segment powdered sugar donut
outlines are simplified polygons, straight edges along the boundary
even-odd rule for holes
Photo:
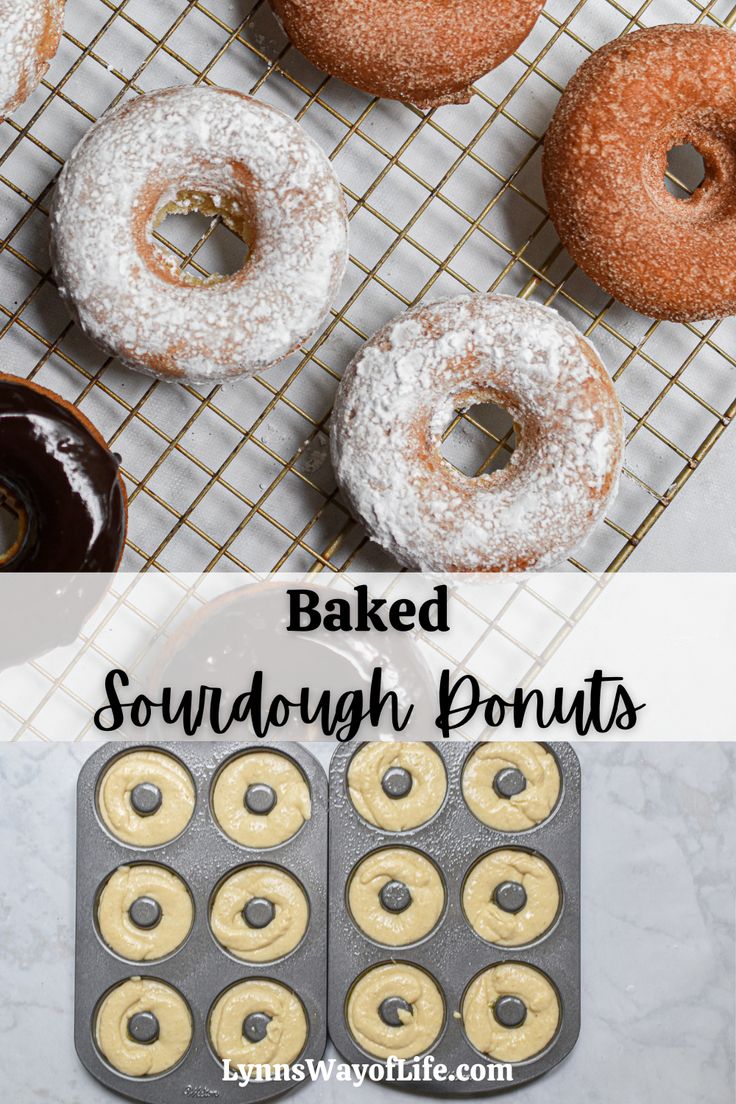
[[[273,366],[301,346],[325,316],[342,277],[347,257],[347,215],[337,175],[321,150],[293,120],[269,105],[233,91],[204,87],[171,88],[143,96],[102,118],[80,142],[61,174],[52,211],[52,253],[58,287],[87,335],[126,363],[161,378],[212,381],[253,374]],[[231,277],[214,276],[205,282],[182,273],[175,261],[156,244],[152,232],[169,212],[191,210],[221,214],[226,224],[250,245],[244,266]]]
[[[64,0],[0,0],[0,120],[12,113],[39,84],[58,48],[62,30]]]
[[[553,310],[505,296],[479,295],[441,301],[415,309],[391,322],[364,346],[347,370],[339,388],[332,421],[332,454],[338,482],[356,516],[362,520],[370,535],[406,566],[437,571],[510,571],[549,567],[562,559],[587,536],[614,496],[623,458],[623,417],[610,378],[590,343]],[[517,426],[517,446],[505,469],[471,479],[453,468],[440,454],[440,439],[455,410],[490,401],[507,409]]]

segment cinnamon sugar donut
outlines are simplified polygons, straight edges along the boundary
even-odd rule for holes
[[[332,453],[338,481],[353,511],[375,539],[406,566],[435,571],[510,571],[547,567],[561,560],[589,534],[615,494],[623,456],[622,412],[607,372],[589,342],[553,310],[506,296],[478,294],[421,306],[394,320],[367,343],[347,369],[339,389],[332,422]],[[452,467],[440,454],[441,435],[455,411],[482,402],[495,402],[509,411],[517,426],[517,446],[505,469],[471,479]]]
[[[0,0],[0,120],[12,113],[31,93],[39,84],[58,48],[61,36],[64,11],[64,0]]]
[[[337,175],[321,150],[294,121],[270,105],[233,91],[206,87],[180,87],[147,94],[107,115],[83,137],[61,174],[52,210],[52,250],[58,287],[87,336],[127,364],[161,378],[212,381],[253,374],[273,366],[300,347],[325,317],[342,277],[347,257],[347,213]],[[168,213],[195,209],[209,215],[220,214],[227,225],[250,245],[245,265],[231,277],[214,276],[203,282],[181,271],[176,262],[156,244],[152,232]]]
[[[564,92],[545,139],[543,173],[550,215],[567,250],[578,265],[609,294],[648,317],[678,321],[720,318],[736,312],[736,35],[730,30],[677,24],[643,29],[603,46],[582,65]],[[706,177],[690,198],[680,200],[666,190],[664,177],[669,149],[690,143],[702,154]]]
[[[507,59],[527,36],[543,8],[543,0],[500,0],[490,6],[486,0],[272,0],[272,5],[294,44],[315,66],[372,95],[409,102],[424,110],[448,103],[465,103],[471,98],[472,83]]]

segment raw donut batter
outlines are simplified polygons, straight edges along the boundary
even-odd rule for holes
[[[557,878],[548,863],[540,857],[529,852],[516,849],[496,850],[480,859],[471,870],[465,882],[462,898],[464,912],[472,928],[485,940],[503,946],[517,946],[537,940],[552,924],[559,910],[560,896]]]
[[[272,752],[247,752],[227,763],[217,776],[212,802],[216,818],[224,832],[237,843],[249,847],[266,848],[276,846],[291,838],[311,816],[311,800],[308,786],[299,768],[283,754]]]
[[[553,755],[540,744],[532,742],[490,742],[479,745],[468,758],[463,772],[462,783],[463,797],[474,815],[487,826],[503,831],[522,831],[533,827],[547,818],[557,802],[561,785],[559,770]]]
[[[470,985],[463,1000],[462,1017],[466,1035],[475,1048],[498,1061],[521,1062],[543,1051],[556,1034],[560,1019],[560,1009],[556,992],[545,976],[535,968],[517,963],[505,963],[494,966],[480,974]],[[501,1015],[501,999],[510,997],[524,1003],[525,1017],[519,1026],[508,1027],[498,1021],[497,1015]]]
[[[355,869],[349,882],[348,901],[352,917],[360,929],[369,937],[384,945],[397,946],[406,945],[420,940],[434,928],[444,908],[445,894],[442,878],[433,862],[419,852],[409,848],[384,848],[366,857]]]
[[[431,747],[421,743],[392,743],[377,742],[364,745],[351,759],[348,771],[347,782],[351,800],[359,814],[370,823],[386,831],[403,831],[417,827],[433,817],[442,804],[447,788],[446,774],[441,758]]]
[[[145,749],[130,752],[117,757],[104,773],[98,792],[98,807],[101,818],[109,830],[121,841],[141,847],[154,847],[167,843],[182,832],[191,818],[195,803],[195,792],[192,780],[186,768],[169,754]]]
[[[225,991],[217,1001],[211,1013],[209,1029],[210,1039],[215,1052],[221,1060],[229,1059],[233,1065],[287,1065],[293,1063],[303,1051],[308,1033],[308,1025],[305,1011],[299,998],[283,985],[272,981],[258,979],[242,982]],[[248,1029],[250,1037],[244,1033]]]
[[[225,880],[215,894],[210,917],[211,928],[216,939],[230,952],[243,960],[251,962],[269,962],[287,955],[301,942],[308,926],[309,910],[306,894],[296,880],[284,870],[268,865],[253,865],[237,871]]]
[[[369,1054],[384,1059],[390,1056],[411,1059],[430,1049],[440,1035],[445,1017],[444,1001],[438,985],[425,971],[407,963],[387,963],[370,969],[353,986],[347,1002],[347,1020],[349,1028],[358,1045]]]
[[[189,1008],[179,993],[167,984],[148,978],[133,977],[121,983],[110,991],[101,1003],[96,1019],[95,1035],[98,1047],[105,1058],[118,1072],[131,1076],[139,1077],[155,1075],[170,1069],[181,1059],[188,1049],[192,1038],[192,1023]],[[132,1035],[138,1030],[142,1037],[153,1036],[149,1042],[139,1041]]]
[[[119,867],[107,881],[100,895],[97,910],[98,923],[101,936],[114,952],[129,960],[148,961],[161,958],[171,953],[181,945],[191,930],[194,912],[192,900],[185,884],[177,875],[162,866],[149,864]]]

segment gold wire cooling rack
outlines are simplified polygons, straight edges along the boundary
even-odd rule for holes
[[[348,360],[367,337],[391,317],[423,298],[492,289],[552,305],[594,340],[614,379],[627,417],[627,468],[611,512],[571,564],[593,578],[620,569],[716,443],[735,413],[733,321],[675,326],[643,319],[609,299],[572,265],[548,223],[538,164],[544,130],[567,79],[591,51],[617,35],[651,23],[688,20],[729,27],[736,21],[736,9],[721,0],[646,0],[636,8],[615,0],[550,0],[532,33],[513,58],[478,84],[471,104],[428,112],[368,97],[315,71],[288,43],[265,0],[69,0],[61,50],[39,90],[0,128],[0,338],[3,370],[36,379],[81,406],[121,457],[130,500],[129,534],[123,567],[131,571],[352,572],[396,567],[363,533],[339,501],[328,460],[326,434],[333,391]],[[295,117],[328,152],[343,182],[351,223],[351,259],[342,292],[325,326],[300,354],[262,377],[208,390],[153,382],[105,357],[85,340],[60,304],[47,263],[47,215],[55,177],[76,142],[99,115],[123,99],[179,82],[230,86],[268,100]],[[513,427],[497,412],[479,408],[456,415],[446,434],[446,456],[471,474],[497,468],[513,447]],[[160,239],[193,274],[205,276],[233,262],[233,240],[218,219],[207,220],[194,235],[175,218],[159,228]],[[531,648],[517,639],[535,673],[590,600],[570,612],[543,601],[559,618],[548,646]],[[688,192],[687,183],[671,174],[670,185]]]

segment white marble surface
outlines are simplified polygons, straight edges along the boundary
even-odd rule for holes
[[[734,954],[736,818],[734,812],[735,748],[729,745],[601,744],[579,747],[584,781],[583,860],[583,1030],[572,1056],[550,1075],[513,1095],[520,1104],[612,1104],[730,1104],[734,1098]],[[0,754],[0,846],[3,874],[0,886],[0,1083],[5,1099],[21,1104],[93,1104],[120,1099],[93,1082],[78,1062],[73,1047],[73,997],[74,814],[76,774],[94,746],[27,744],[5,747]],[[345,1091],[334,1084],[300,1087],[292,1098],[304,1104],[342,1099]],[[365,1086],[361,1104],[403,1099],[395,1092]]]

